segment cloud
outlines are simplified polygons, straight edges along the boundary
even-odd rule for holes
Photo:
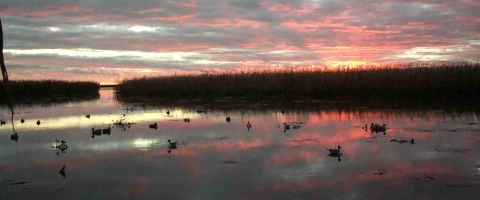
[[[407,62],[429,60],[478,60],[480,35],[480,19],[479,4],[472,0],[454,1],[441,0],[437,1],[425,0],[412,1],[348,0],[276,0],[272,1],[254,0],[171,0],[164,1],[150,0],[129,0],[107,1],[74,0],[58,1],[54,0],[30,1],[1,0],[0,11],[4,25],[5,48],[8,62],[26,63],[33,59],[46,60],[50,63],[55,59],[73,59],[72,66],[55,65],[60,72],[62,68],[80,68],[83,62],[92,63],[98,68],[103,64],[108,69],[127,67],[133,69],[157,70],[166,73],[176,70],[194,71],[208,68],[231,69],[246,67],[272,67],[298,65],[327,65],[333,63],[366,63]],[[85,74],[83,70],[73,70],[72,73]]]

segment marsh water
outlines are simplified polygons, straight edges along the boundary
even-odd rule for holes
[[[376,109],[365,107],[350,109],[333,106],[318,108],[286,109],[284,114],[278,109],[268,109],[268,103],[262,104],[263,109],[229,108],[224,107],[192,106],[132,103],[128,104],[115,101],[113,88],[102,88],[99,99],[90,101],[44,105],[22,105],[16,107],[15,127],[19,137],[18,142],[11,141],[12,127],[7,108],[2,107],[0,118],[6,120],[7,124],[0,127],[0,199],[218,199],[453,199],[477,199],[480,195],[480,136],[479,113],[471,110],[413,109],[400,110]],[[369,123],[387,124],[386,133],[374,133],[362,127]],[[122,119],[122,126],[113,126],[111,134],[93,135],[91,129],[104,129]],[[342,154],[339,158],[330,156],[326,148],[336,148],[340,145]],[[69,148],[62,151],[53,147],[56,139],[65,141]],[[169,151],[168,139],[178,141],[177,148]],[[292,124],[292,128],[285,131],[283,123]],[[208,113],[197,113],[196,109],[206,109]],[[149,128],[155,121],[158,125],[157,129]],[[65,164],[64,176],[59,172]],[[228,115],[232,118],[230,123],[225,120]],[[247,129],[247,122],[253,125]]]

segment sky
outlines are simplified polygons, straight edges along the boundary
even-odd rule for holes
[[[55,0],[0,0],[0,17],[3,23],[5,60],[11,79],[51,79],[96,81],[102,84],[114,83],[126,78],[210,71],[262,69],[274,69],[290,67],[334,67],[340,65],[354,65],[448,61],[480,61],[480,0],[270,0]]]

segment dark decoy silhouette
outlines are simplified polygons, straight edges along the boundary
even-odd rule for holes
[[[285,132],[290,129],[290,124],[288,124],[284,123],[284,132]]]
[[[40,120],[37,120],[36,124],[39,126],[41,124]]]
[[[95,135],[99,136],[102,135],[102,129],[96,129],[96,130],[93,128],[91,129],[92,133],[92,137],[93,139]]]
[[[231,118],[228,116],[227,115],[226,120],[229,124],[231,122]]]
[[[414,139],[412,138],[410,142],[412,144],[414,144]]]
[[[107,134],[110,135],[111,133],[111,129],[109,126],[107,129],[103,129],[102,132],[103,134]]]
[[[6,123],[6,121],[4,120],[0,120],[0,125],[5,125]]]
[[[281,110],[281,113],[284,114],[285,114],[285,110]]]
[[[169,146],[168,145],[169,149],[173,149],[177,148],[177,145],[178,141],[174,142],[171,142],[171,140],[168,140]]]
[[[87,113],[86,118],[90,119],[90,114],[88,114]]]
[[[149,127],[150,128],[152,128],[157,129],[158,127],[157,123],[155,122],[154,124],[150,124]]]
[[[185,117],[184,122],[190,122],[190,118],[186,118]]]
[[[19,134],[15,133],[11,135],[11,140],[15,140],[13,141],[18,142],[18,135]]]
[[[168,116],[170,113],[170,111],[169,111],[166,112]]]
[[[329,156],[340,156],[341,154],[340,150],[341,148],[339,145],[337,149],[330,149],[326,148],[329,152]]]
[[[22,118],[20,121],[22,124],[26,121]]]
[[[377,124],[371,123],[370,128],[370,129],[372,133],[374,132],[376,133],[381,132],[386,133],[386,124],[384,124],[381,126]]]
[[[65,168],[67,166],[64,165],[59,172],[64,178],[66,177]]]

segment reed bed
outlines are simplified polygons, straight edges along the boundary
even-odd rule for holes
[[[99,86],[100,87],[99,83],[94,82],[80,81],[72,81],[50,80],[9,80],[13,99],[16,102],[20,102],[33,100],[38,99],[53,98],[58,97],[74,99],[78,97],[94,96],[98,97]],[[2,97],[0,101],[4,100]]]
[[[350,98],[354,99],[391,98],[397,98],[410,97],[422,99],[441,98],[463,98],[478,97],[480,90],[480,64],[468,62],[445,62],[432,64],[414,64],[402,65],[350,67],[344,66],[332,70],[321,68],[310,69],[308,68],[238,72],[205,73],[199,74],[187,74],[168,76],[134,78],[122,80],[116,89],[116,94],[123,98],[138,97],[184,98],[189,97],[203,98],[230,97],[251,97],[274,96],[285,98]]]

